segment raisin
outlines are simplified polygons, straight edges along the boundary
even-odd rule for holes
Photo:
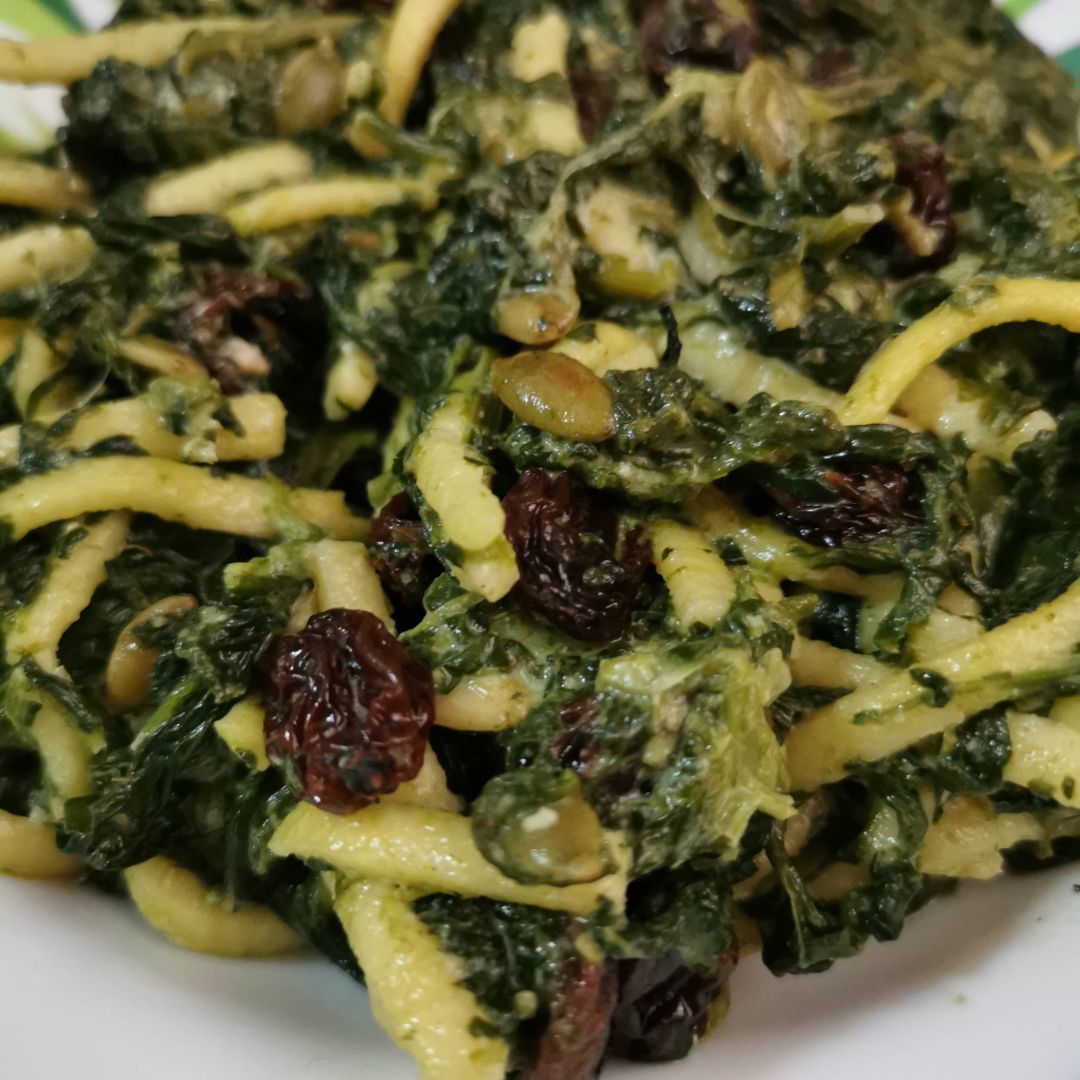
[[[929,254],[920,254],[912,250],[899,236],[891,259],[891,271],[900,276],[909,276],[919,272],[936,270],[948,263],[954,253],[957,242],[957,227],[953,216],[951,191],[947,180],[945,158],[940,146],[931,142],[916,142],[904,135],[896,135],[891,142],[897,158],[896,183],[910,190],[913,197],[911,212],[921,223],[935,230],[940,238],[934,251]]]
[[[415,609],[420,605],[424,592],[438,572],[438,564],[434,557],[417,510],[407,494],[399,493],[389,500],[370,523],[369,540],[372,562],[384,584],[407,608]]]
[[[922,489],[917,476],[896,465],[870,462],[846,462],[843,470],[826,467],[819,476],[820,483],[833,498],[803,499],[774,484],[765,483],[764,488],[772,498],[771,516],[804,540],[824,547],[837,547],[847,543],[864,543],[892,536],[903,527],[922,521]]]
[[[639,27],[647,67],[657,90],[662,91],[672,70],[681,65],[713,68],[741,73],[748,67],[758,47],[757,27],[750,11],[740,3],[719,2],[715,0],[647,0],[640,17]]]
[[[833,86],[849,80],[856,75],[856,59],[854,51],[846,45],[835,44],[825,48],[813,57],[808,74],[810,83],[817,86]]]
[[[584,49],[572,57],[569,68],[569,85],[577,112],[581,132],[585,139],[591,142],[600,131],[614,110],[616,99],[616,76],[611,72],[597,69],[590,64]]]
[[[560,710],[559,717],[562,730],[552,746],[552,756],[562,766],[580,774],[588,775],[593,772],[596,753],[595,736],[602,730],[603,718],[602,702],[598,694],[591,693],[571,702]]]
[[[603,505],[586,486],[566,472],[553,474],[537,468],[525,471],[503,499],[506,521],[505,532],[515,551],[521,576],[514,593],[521,605],[565,633],[584,641],[607,642],[619,638],[628,626],[635,596],[648,564],[648,550],[640,529],[631,530],[620,542],[619,516]]]
[[[677,1060],[686,1056],[706,1030],[711,1010],[735,968],[738,954],[736,945],[719,956],[712,971],[702,971],[685,965],[676,950],[654,958],[620,961],[618,965],[619,995],[613,1018],[609,1048],[614,1055],[633,1060],[656,1062]]]
[[[635,745],[632,735],[627,741],[624,725],[615,725],[613,730],[605,721],[602,700],[594,692],[563,706],[559,714],[561,730],[550,747],[551,756],[562,768],[572,770],[599,799],[607,800],[628,794],[635,786],[641,762],[642,747]]]
[[[520,1080],[585,1080],[598,1072],[608,1040],[612,1015],[617,1000],[618,982],[612,963],[590,963],[573,950],[564,965],[549,1010],[549,1019],[532,1060],[522,1071]],[[576,929],[584,928],[577,922]]]
[[[280,315],[283,311],[270,309],[306,304],[312,298],[306,286],[237,269],[220,269],[206,276],[199,289],[199,297],[180,314],[175,330],[177,338],[201,360],[225,392],[234,394],[252,390],[266,373],[265,346],[276,344],[278,335],[269,314]]]
[[[423,763],[428,734],[434,721],[434,693],[431,673],[369,612],[333,608],[311,617],[301,633],[272,636],[259,659],[267,755],[283,773],[293,794],[327,811],[345,814],[363,808],[417,775]]]

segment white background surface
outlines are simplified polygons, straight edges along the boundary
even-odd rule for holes
[[[753,956],[734,975],[732,1012],[718,1034],[685,1062],[664,1066],[612,1066],[604,1080],[946,1080],[1080,1080],[1080,898],[1080,865],[1038,876],[967,885],[912,917],[900,942],[876,947],[824,974],[773,979]],[[7,1080],[366,1080],[409,1080],[415,1070],[374,1025],[362,990],[324,961],[315,958],[281,962],[219,960],[182,952],[159,939],[120,901],[68,887],[0,879],[0,1076]]]

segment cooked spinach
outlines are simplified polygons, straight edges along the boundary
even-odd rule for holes
[[[814,408],[793,403],[776,403],[764,396],[757,397],[740,410],[734,412],[706,392],[695,380],[675,368],[619,373],[608,377],[614,400],[614,434],[610,440],[595,446],[558,438],[516,421],[499,442],[519,470],[535,465],[551,469],[571,468],[591,486],[616,491],[638,499],[676,501],[748,464],[785,464],[800,448],[824,450],[839,448],[844,437],[832,417]]]

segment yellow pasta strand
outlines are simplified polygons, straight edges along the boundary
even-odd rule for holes
[[[451,568],[455,577],[461,586],[468,591],[477,593],[489,602],[494,603],[506,596],[518,581],[520,574],[513,548],[505,537],[499,537],[491,546],[479,552],[466,552]]]
[[[64,804],[67,800],[87,796],[92,792],[91,768],[93,748],[87,735],[76,727],[51,699],[42,694],[38,710],[30,726],[30,732],[40,756],[50,800],[49,809],[54,818],[62,820]]]
[[[1070,728],[1075,731],[1080,732],[1080,695],[1070,695],[1056,700],[1049,712],[1049,718],[1056,723]]]
[[[46,225],[28,227],[0,238],[0,292],[12,291],[74,274],[89,260],[96,247],[87,231],[77,226]],[[0,41],[0,47],[11,43]]]
[[[107,573],[107,563],[121,553],[127,537],[128,515],[115,512],[85,527],[85,534],[71,543],[62,558],[53,557],[45,569],[41,585],[28,603],[12,612],[4,620],[5,658],[13,666],[25,657],[32,657],[43,670],[67,676],[59,667],[56,652],[61,636],[80,616]],[[38,706],[29,730],[41,760],[52,815],[61,818],[65,800],[88,795],[91,790],[91,760],[96,744],[94,737],[80,730],[50,696],[26,686],[23,673],[18,668],[9,678],[9,690],[17,686],[17,693]]]
[[[55,213],[76,209],[85,210],[89,208],[89,193],[85,181],[78,175],[67,170],[55,169],[18,158],[0,158],[0,204],[30,208]]]
[[[516,28],[511,44],[510,67],[513,77],[528,84],[552,75],[566,78],[568,74],[567,56],[570,39],[570,29],[566,21],[560,13],[549,9],[540,16],[521,23]]]
[[[792,789],[805,792],[843,777],[847,763],[879,760],[926,737],[956,727],[965,717],[1011,697],[1019,680],[1028,674],[1059,669],[1073,660],[1080,637],[1080,582],[1075,583],[1057,599],[1005,623],[919,667],[949,681],[957,690],[956,696],[941,709],[922,703],[921,687],[905,669],[876,684],[860,686],[853,693],[809,715],[790,732],[785,744]]]
[[[107,402],[89,407],[80,413],[68,429],[57,438],[58,444],[75,450],[85,450],[106,439],[125,436],[141,449],[155,457],[184,460],[189,437],[175,434],[164,426],[163,419],[146,399],[131,398]],[[226,399],[233,416],[241,428],[240,434],[221,427],[212,437],[217,461],[268,460],[278,457],[284,451],[286,412],[282,401],[274,394],[260,393],[236,396]]]
[[[551,346],[551,350],[571,357],[601,376],[613,371],[627,371],[654,368],[660,363],[655,343],[633,331],[614,323],[599,321],[580,326]]]
[[[234,753],[250,761],[257,771],[264,771],[270,764],[265,747],[263,708],[256,698],[248,697],[235,704],[224,717],[215,723],[215,731]],[[415,778],[400,785],[396,791],[380,799],[381,803],[421,806],[452,812],[460,811],[460,801],[448,788],[444,771],[430,745],[426,750],[423,765]]]
[[[176,945],[195,951],[229,957],[267,957],[292,953],[303,947],[303,940],[267,908],[254,905],[244,905],[234,909],[207,888],[196,875],[160,855],[124,871],[124,880],[134,904],[147,922]]]
[[[423,892],[450,892],[468,896],[481,896],[577,914],[589,914],[604,899],[621,909],[626,881],[623,873],[612,874],[590,883],[565,886],[525,885],[511,879],[486,860],[475,844],[469,820],[461,815],[415,806],[378,804],[348,816],[335,816],[304,803],[293,810],[279,826],[269,844],[272,852],[282,857],[292,855],[327,863],[346,875],[362,878],[378,878],[414,887]]]
[[[1011,748],[1010,757],[1003,770],[1003,780],[1031,789],[1042,795],[1048,795],[1060,804],[1080,810],[1080,732],[1068,725],[1038,715],[1010,712],[1007,717]]]
[[[214,726],[216,733],[234,753],[251,761],[256,771],[265,771],[270,765],[265,748],[264,725],[264,710],[256,697],[247,697],[235,704]]]
[[[219,476],[203,468],[160,459],[123,456],[82,459],[64,468],[23,480],[0,493],[0,517],[17,540],[35,528],[88,513],[124,509],[150,514],[188,526],[259,538],[272,538],[288,532],[298,520],[342,539],[358,539],[366,533],[366,523],[349,511],[340,492],[288,488],[263,480],[231,475]]]
[[[733,540],[754,572],[780,580],[797,581],[821,590],[841,592],[875,601],[895,601],[900,594],[904,578],[897,574],[861,575],[845,567],[814,566],[814,558],[822,551],[793,537],[771,521],[750,515],[731,498],[714,488],[707,488],[684,508],[692,522],[707,538],[728,538]]]
[[[894,404],[916,376],[946,352],[981,330],[1012,322],[1035,321],[1060,326],[1080,334],[1080,282],[1032,278],[1020,279],[1000,278],[984,294],[965,306],[951,299],[919,320],[887,344],[866,364],[845,399],[840,418],[848,425],[882,423]]]
[[[382,59],[384,90],[379,106],[379,113],[393,124],[401,124],[432,48],[441,29],[460,5],[461,0],[398,0]]]
[[[347,887],[335,902],[335,910],[345,930],[351,948],[365,974],[368,995],[375,1018],[397,1044],[417,1061],[420,1080],[502,1080],[508,1065],[508,1046],[500,1039],[475,1033],[474,1027],[485,1018],[473,995],[460,984],[463,973],[454,957],[443,952],[437,939],[412,910],[410,893],[398,885],[381,881],[362,881]]]
[[[649,530],[654,563],[670,593],[673,609],[681,630],[685,633],[697,625],[712,627],[727,614],[735,595],[735,580],[723,560],[700,532],[672,521],[659,521]]]
[[[79,869],[78,860],[59,851],[57,847],[53,829],[46,824],[0,810],[0,873],[27,878],[58,878],[75,876]]]
[[[842,396],[822,386],[783,360],[765,356],[746,348],[728,328],[709,321],[698,321],[690,325],[682,334],[683,349],[679,361],[680,368],[703,382],[707,388],[725,400],[739,406],[744,405],[757,394],[766,393],[778,401],[801,401],[837,411],[842,403]]]
[[[309,16],[289,19],[278,18],[272,23],[259,19],[231,18],[162,19],[143,23],[131,23],[95,34],[45,37],[28,42],[0,41],[0,82],[69,84],[90,74],[100,61],[111,58],[145,66],[159,66],[170,59],[192,33],[257,35],[269,45],[283,45],[295,40],[341,34],[357,22],[353,16]]]
[[[389,629],[393,630],[393,622],[388,603],[377,574],[362,543],[331,540],[323,540],[310,546],[306,560],[316,587],[316,605],[318,610],[340,607],[371,612],[379,618]]]
[[[362,409],[367,404],[378,385],[378,375],[374,359],[365,349],[350,341],[342,344],[327,374],[323,398],[324,413],[330,421],[341,421],[347,419],[349,415]]]
[[[324,540],[308,546],[306,558],[316,585],[314,607],[318,610],[339,607],[371,611],[393,631],[388,605],[380,583],[362,544],[340,541]],[[235,704],[224,717],[215,724],[215,731],[235,753],[250,760],[259,772],[270,765],[265,748],[263,707],[255,697],[249,697]],[[402,784],[392,793],[381,798],[382,803],[422,806],[452,812],[460,811],[460,799],[449,790],[444,772],[433,750],[428,745],[420,772],[412,779]]]
[[[513,727],[520,723],[535,702],[535,696],[518,675],[512,672],[494,672],[467,676],[450,691],[436,696],[436,724],[461,731],[500,731]]]
[[[896,669],[869,656],[845,649],[838,648],[821,641],[810,639],[797,635],[793,642],[789,665],[793,681],[796,685],[843,689],[852,689],[859,686],[875,684],[894,674]]]
[[[71,546],[63,558],[53,558],[45,570],[43,582],[27,604],[14,610],[4,621],[4,644],[8,664],[15,664],[22,656],[33,656],[48,669],[55,667],[55,651],[63,634],[76,620],[89,603],[98,585],[105,580],[108,562],[120,554],[126,541],[129,519],[126,513],[113,513],[85,527],[85,535]]]
[[[959,434],[968,448],[1007,464],[1017,449],[1033,440],[1042,432],[1056,430],[1056,420],[1042,408],[1034,410],[1004,430],[996,430],[985,418],[987,406],[985,395],[969,394],[959,381],[936,364],[931,364],[922,370],[908,386],[897,402],[908,418],[945,441]]]
[[[62,416],[73,404],[70,388],[62,382],[54,385],[40,396],[36,393],[46,382],[63,372],[66,362],[36,330],[30,329],[23,334],[13,361],[14,368],[10,381],[11,395],[22,417],[39,423],[48,424]]]
[[[985,632],[984,625],[976,618],[953,615],[936,606],[922,624],[911,629],[908,634],[907,645],[913,659],[920,662],[939,656],[980,636]]]
[[[403,783],[393,792],[380,798],[379,805],[404,805],[428,808],[453,813],[460,813],[462,809],[461,799],[449,789],[445,772],[436,754],[429,744],[425,749],[425,756],[419,773],[412,779]]]
[[[22,320],[8,319],[0,319],[0,365],[7,363],[13,355],[20,340],[30,324]]]
[[[986,796],[958,795],[949,800],[938,819],[929,826],[917,863],[918,869],[925,874],[980,880],[992,879],[1003,871],[1002,853],[1021,841],[1042,839],[1045,830],[1031,813],[1020,813],[996,815]]]
[[[490,468],[469,445],[469,430],[471,426],[459,393],[451,393],[447,401],[435,411],[412,451],[409,465],[423,497],[439,517],[448,540],[468,552],[482,552],[503,538],[505,516],[500,502],[488,485]]]
[[[438,186],[447,173],[432,170],[427,177],[389,179],[378,177],[342,177],[304,182],[268,190],[235,203],[226,210],[224,216],[240,235],[263,233],[334,217],[366,216],[380,207],[391,206],[414,200],[427,209],[433,208],[438,202]]]
[[[165,175],[153,181],[147,188],[144,205],[147,214],[152,216],[215,213],[240,196],[274,185],[293,183],[304,179],[312,173],[313,165],[310,155],[292,142],[275,142],[240,150],[186,170]]]
[[[372,565],[363,544],[329,540],[324,540],[309,546],[307,559],[316,587],[315,605],[321,610],[339,607],[368,611],[375,615],[393,632],[394,626],[388,603],[377,574]],[[381,804],[396,803],[429,807],[454,812],[460,811],[460,800],[449,790],[444,772],[432,748],[428,745],[420,772],[412,779],[400,785],[395,791],[380,799]],[[262,712],[259,716],[260,736],[262,728]]]
[[[209,379],[209,372],[204,366],[179,347],[152,337],[132,337],[116,343],[117,352],[126,360],[149,371],[169,377],[184,379]]]

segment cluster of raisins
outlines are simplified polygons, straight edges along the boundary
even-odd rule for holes
[[[736,14],[730,6],[707,0],[649,0],[642,7],[639,26],[646,64],[657,90],[663,90],[673,69],[680,66],[704,67],[736,72],[744,71],[749,65],[758,47],[758,30],[748,8]]]
[[[865,543],[893,536],[904,527],[917,523],[923,518],[922,487],[917,475],[898,466],[885,463],[846,462],[843,469],[831,468],[822,473],[821,480],[835,494],[831,498],[814,501],[800,498],[775,485],[765,484],[764,488],[773,501],[769,511],[774,518],[802,539],[821,546],[836,547],[849,543]]]

